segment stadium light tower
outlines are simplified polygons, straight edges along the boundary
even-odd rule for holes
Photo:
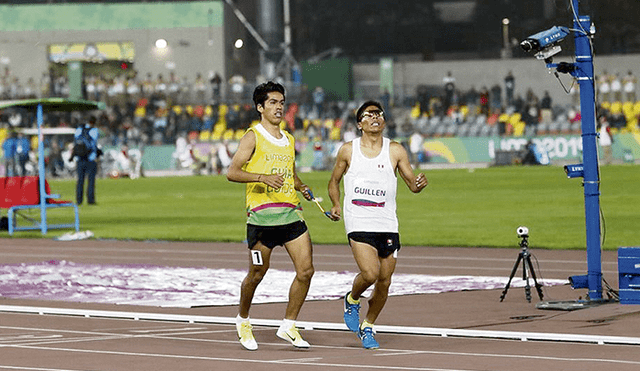
[[[503,46],[502,53],[502,58],[509,58],[513,55],[511,55],[511,50],[509,38],[509,31],[510,19],[508,18],[503,18],[502,21]]]
[[[294,58],[291,49],[291,41],[290,0],[260,0],[259,4],[260,8],[262,28],[262,34],[255,29],[238,8],[235,4],[233,0],[224,0],[227,5],[231,8],[238,19],[258,43],[261,47],[260,56],[260,73],[264,76],[270,79],[276,77],[279,73],[287,83],[291,81],[292,69],[298,67],[298,63]],[[280,19],[277,10],[282,3],[283,19]],[[284,23],[284,31],[282,35],[279,33],[281,29],[281,23]],[[279,60],[273,58],[280,55]],[[281,37],[283,37],[283,42],[279,42]]]
[[[284,12],[284,45],[283,43],[284,53],[276,68],[276,71],[282,74],[286,82],[290,82],[294,68],[300,69],[298,63],[293,56],[291,45],[291,28],[290,5],[290,0],[284,0],[283,4]]]

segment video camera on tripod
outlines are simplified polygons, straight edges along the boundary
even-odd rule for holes
[[[528,237],[528,235],[529,231],[527,227],[523,226],[519,226],[516,231],[518,236],[521,237]]]
[[[528,269],[534,282],[534,285],[541,300],[543,299],[542,286],[538,281],[531,261],[531,256],[528,250],[528,245],[529,229],[525,226],[519,226],[516,230],[517,235],[522,239],[519,245],[521,249],[515,264],[512,270],[508,281],[501,295],[500,300],[502,302],[506,296],[508,289],[520,263],[522,260],[522,268],[523,274],[522,278],[525,283],[525,295],[528,302],[531,302],[531,287],[529,283],[529,276],[526,269]]]

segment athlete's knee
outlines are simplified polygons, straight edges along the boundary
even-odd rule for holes
[[[249,273],[247,275],[246,279],[249,283],[256,284],[260,283],[263,279],[268,269],[264,268],[259,268],[261,269],[250,269]]]
[[[382,292],[380,293],[388,293],[391,283],[391,278],[389,277],[390,278],[385,278],[379,279],[376,283],[376,289],[380,291]]]
[[[375,283],[378,279],[379,271],[379,269],[372,268],[370,269],[366,269],[361,272],[361,277],[367,284],[371,284]]]
[[[299,270],[296,274],[296,278],[301,281],[305,282],[309,282],[313,276],[315,272],[313,265],[311,265]]]

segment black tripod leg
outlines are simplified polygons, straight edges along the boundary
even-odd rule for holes
[[[510,284],[517,270],[519,264],[522,259],[522,254],[519,254],[515,264],[512,270],[508,281],[501,295],[500,300],[502,302],[506,296],[508,290],[510,286]],[[524,268],[524,263],[523,266]]]
[[[529,282],[529,278],[527,272],[527,268],[526,261],[528,258],[528,254],[527,257],[523,258],[523,281],[525,281],[525,296],[528,302],[531,302],[531,288]]]
[[[540,300],[543,300],[542,284],[538,283],[536,275],[531,261],[530,256],[528,256],[526,260],[527,265],[528,264],[531,274],[532,277],[534,281],[535,286],[539,296]]]

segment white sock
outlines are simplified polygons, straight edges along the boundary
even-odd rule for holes
[[[283,329],[289,329],[295,326],[295,320],[285,319],[287,318],[285,318],[282,323],[280,327]]]
[[[248,321],[249,321],[249,317],[245,318],[242,318],[239,313],[236,318],[236,324],[239,325],[243,322]]]

